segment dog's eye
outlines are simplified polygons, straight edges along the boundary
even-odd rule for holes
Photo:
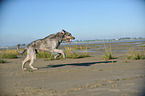
[[[71,34],[68,34],[68,36],[71,36]]]

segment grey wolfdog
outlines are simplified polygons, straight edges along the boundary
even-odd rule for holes
[[[24,53],[27,49],[27,54],[26,58],[22,61],[22,69],[25,70],[26,70],[25,65],[25,63],[29,60],[30,60],[30,64],[29,65],[33,70],[37,70],[39,68],[35,68],[31,65],[35,62],[33,61],[36,60],[36,55],[39,51],[39,50],[48,52],[57,53],[59,53],[53,58],[56,58],[60,56],[62,53],[64,59],[65,57],[65,52],[64,54],[63,50],[60,50],[58,49],[59,45],[63,42],[61,41],[65,41],[69,43],[71,42],[70,39],[72,39],[72,40],[76,38],[72,36],[71,33],[68,32],[62,29],[62,31],[55,34],[52,34],[42,39],[37,39],[39,40],[34,41],[27,45],[23,52],[20,52],[19,50],[20,44],[17,45],[17,49],[18,53]]]

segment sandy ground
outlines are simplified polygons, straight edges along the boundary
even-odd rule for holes
[[[145,96],[142,92],[145,92],[145,73],[144,75],[145,69],[145,60],[127,60],[126,62],[125,56],[127,52],[123,50],[127,50],[130,48],[136,48],[139,46],[135,46],[139,43],[121,43],[117,44],[111,44],[114,56],[117,58],[115,59],[104,61],[103,58],[104,50],[96,51],[95,46],[101,46],[93,44],[87,46],[91,48],[92,48],[95,51],[91,52],[92,57],[90,57],[79,59],[65,59],[49,61],[44,61],[44,59],[37,59],[35,63],[34,62],[34,66],[39,68],[39,70],[35,71],[32,70],[26,71],[21,70],[21,61],[26,57],[20,55],[18,59],[10,60],[12,59],[7,59],[9,63],[0,64],[0,96]],[[29,66],[28,65],[29,61],[27,64],[27,68]],[[141,42],[142,44],[145,43],[145,42]]]

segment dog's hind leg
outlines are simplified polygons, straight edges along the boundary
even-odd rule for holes
[[[34,70],[38,70],[38,68],[35,68],[32,66],[34,62],[35,59],[36,61],[36,55],[34,53],[31,58],[29,66]]]
[[[29,59],[30,61],[30,58],[28,54],[27,56],[22,62],[22,70],[26,70],[25,65],[25,64]]]

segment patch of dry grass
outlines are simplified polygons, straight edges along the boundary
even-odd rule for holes
[[[144,48],[139,47],[139,48],[135,50],[134,48],[130,48],[128,52],[127,53],[126,58],[129,59],[137,60],[141,59],[145,59],[145,52]]]
[[[79,49],[78,47],[71,48],[73,47],[65,47],[66,58],[72,58],[76,59],[77,58],[81,58],[90,57],[89,51],[88,53],[87,50],[89,48],[85,47],[81,47],[80,45]],[[78,51],[78,49],[81,50],[81,52]]]
[[[89,51],[88,53],[87,51],[88,47],[80,46],[75,46],[73,47],[65,47],[65,51],[64,51],[66,55],[66,58],[81,58],[90,57]],[[19,54],[16,49],[7,49],[3,50],[0,50],[0,54],[1,58],[11,59],[15,59],[19,57],[16,56]],[[56,60],[54,58],[54,54],[46,52],[40,51],[39,52],[36,56],[38,57],[36,58],[44,58],[44,60]],[[58,57],[60,58],[56,58],[58,59],[62,59],[62,56]],[[28,54],[26,53],[22,54],[24,55]],[[21,52],[23,49],[20,49]],[[79,51],[80,50],[82,51]]]
[[[6,50],[1,50],[0,52],[1,58],[12,59],[14,59],[19,58],[17,57],[18,53],[16,49],[4,49]]]
[[[112,52],[111,45],[109,46],[104,45],[105,49],[105,54],[103,58],[105,59],[103,60],[107,60],[114,59],[114,56]]]
[[[7,63],[7,61],[5,60],[0,59],[0,63]]]

